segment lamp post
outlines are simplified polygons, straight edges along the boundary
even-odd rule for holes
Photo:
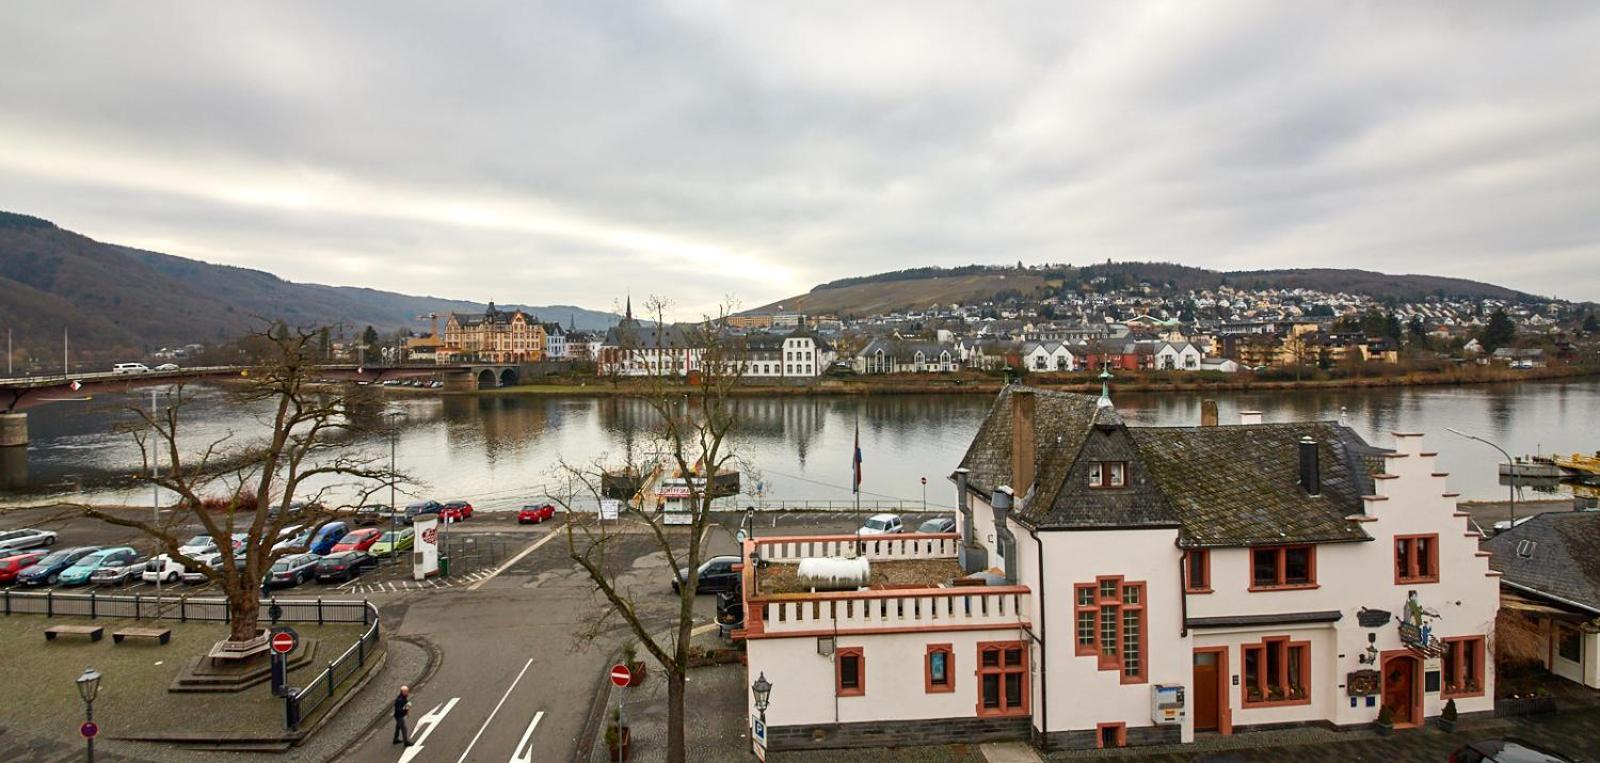
[[[92,723],[92,704],[97,694],[102,674],[89,666],[76,680],[78,692],[86,704],[86,730],[88,723]],[[87,762],[94,763],[94,743],[93,734],[86,733],[87,755]]]
[[[389,550],[392,564],[399,564],[398,547],[398,509],[396,501],[396,451],[398,427],[398,419],[408,415],[403,411],[391,411],[386,414],[389,419],[389,437],[391,448],[390,476],[391,500],[389,507],[391,515],[391,528]]]
[[[1459,436],[1486,444],[1498,451],[1506,458],[1507,467],[1509,500],[1508,509],[1509,516],[1508,529],[1514,528],[1516,521],[1516,513],[1515,509],[1516,497],[1516,477],[1514,461],[1509,453],[1493,442],[1484,438],[1459,431],[1453,428],[1446,428],[1447,431]]]
[[[768,707],[772,685],[765,677],[763,671],[753,683],[751,687],[754,697],[754,703],[759,715],[762,724],[766,724],[765,711]]]

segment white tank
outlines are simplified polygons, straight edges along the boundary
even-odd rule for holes
[[[870,578],[870,565],[866,557],[847,558],[843,557],[804,558],[798,563],[797,576],[801,584],[816,590],[847,590],[866,586]]]

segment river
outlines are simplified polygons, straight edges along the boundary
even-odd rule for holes
[[[1512,453],[1595,451],[1600,445],[1600,379],[1509,384],[1298,391],[1112,394],[1119,411],[1133,425],[1190,425],[1198,423],[1202,397],[1218,399],[1223,423],[1236,421],[1238,410],[1262,410],[1266,421],[1343,418],[1373,444],[1390,445],[1392,431],[1424,431],[1452,485],[1464,498],[1503,499],[1508,490],[1498,482],[1495,464],[1500,457],[1491,447],[1446,433],[1449,426],[1493,440]],[[851,448],[858,427],[863,457],[863,500],[923,501],[923,477],[930,506],[949,506],[954,498],[946,476],[954,469],[992,400],[988,395],[946,396],[744,398],[736,402],[746,422],[736,441],[745,463],[744,489],[772,502],[811,499],[851,500]],[[397,466],[417,483],[406,492],[439,500],[466,499],[484,509],[507,508],[542,498],[560,479],[559,462],[618,463],[630,447],[647,449],[644,434],[655,417],[640,400],[502,396],[394,396],[391,409],[405,412],[394,443]],[[149,392],[51,404],[28,411],[33,441],[25,453],[0,453],[0,506],[70,501],[147,504],[151,493],[129,487],[127,476],[139,465],[139,453],[129,434],[113,431],[130,417],[127,406],[149,404]],[[240,439],[262,430],[257,415],[234,406],[220,389],[191,385],[185,410],[185,444],[196,447],[231,432]],[[390,441],[377,434],[352,441],[350,450],[387,462]],[[1523,498],[1554,497],[1527,490]]]

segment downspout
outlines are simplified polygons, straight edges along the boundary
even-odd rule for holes
[[[1035,630],[1034,638],[1039,643],[1040,665],[1039,675],[1041,716],[1041,725],[1040,751],[1049,753],[1048,720],[1048,685],[1047,674],[1048,652],[1043,632],[1046,626],[1046,603],[1048,599],[1045,590],[1047,578],[1044,568],[1044,558],[1041,539],[1036,529],[1030,527],[1030,532],[1036,543],[1037,563],[1039,572],[1038,585],[1039,626]]]
[[[1175,540],[1175,545],[1180,551],[1180,558],[1179,573],[1180,583],[1179,587],[1180,593],[1181,613],[1180,638],[1188,637],[1187,618],[1187,608],[1188,586],[1186,578],[1186,551],[1179,540]]]

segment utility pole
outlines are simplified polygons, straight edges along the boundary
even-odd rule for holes
[[[160,526],[159,499],[159,486],[155,480],[159,473],[159,448],[152,448],[152,506],[154,526]],[[162,581],[168,566],[163,562],[158,569],[155,582],[157,602],[157,612],[161,613]],[[153,425],[156,421],[157,411],[157,388],[151,387],[151,418]]]
[[[64,369],[63,376],[70,376],[70,371],[69,338],[70,329],[64,326],[63,347],[63,357]]]

